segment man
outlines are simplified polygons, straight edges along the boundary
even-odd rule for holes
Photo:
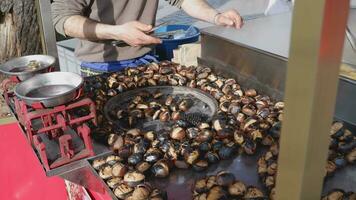
[[[152,30],[155,23],[155,19],[158,6],[158,0],[54,0],[52,4],[52,9],[54,25],[57,31],[64,36],[69,36],[79,38],[80,42],[75,51],[77,57],[82,62],[81,66],[84,71],[83,75],[93,75],[105,71],[116,71],[129,66],[133,66],[143,64],[145,59],[150,58],[147,54],[151,51],[154,45],[161,43],[161,40],[149,35]],[[182,9],[191,16],[213,24],[238,28],[242,27],[242,19],[236,10],[230,10],[220,13],[214,9],[204,0],[166,0],[172,5]],[[110,40],[124,41],[127,45],[114,46],[109,43]]]

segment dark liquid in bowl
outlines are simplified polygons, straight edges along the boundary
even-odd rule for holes
[[[65,93],[73,89],[74,89],[74,87],[70,85],[47,85],[49,86],[45,86],[37,88],[32,90],[26,94],[26,97],[39,98],[44,98],[57,96]]]
[[[10,70],[10,72],[16,72],[14,73],[19,72],[27,72],[35,70],[37,68],[29,68],[28,66],[25,66],[21,67],[16,67]]]

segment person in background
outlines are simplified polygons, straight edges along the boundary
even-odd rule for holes
[[[119,71],[127,67],[132,67],[156,61],[154,57],[149,54],[155,44],[160,44],[161,40],[150,35],[154,26],[156,14],[158,6],[158,0],[53,0],[52,7],[53,22],[57,32],[63,35],[81,39],[75,51],[77,57],[81,62],[81,70],[83,76],[87,76],[96,75],[105,72]],[[232,9],[221,13],[214,9],[204,0],[166,0],[171,5],[182,9],[189,15],[195,18],[218,25],[239,28],[243,25],[242,18],[236,10]],[[113,46],[109,41],[113,40],[118,41],[123,41],[126,45]]]

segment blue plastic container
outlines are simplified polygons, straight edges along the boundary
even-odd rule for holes
[[[178,46],[184,44],[197,42],[199,40],[200,32],[198,28],[194,27],[195,31],[196,29],[196,34],[192,35],[189,37],[187,37],[179,39],[164,39],[162,40],[162,44],[156,46],[155,50],[155,54],[159,57],[159,60],[171,60],[173,57],[173,50],[178,48]],[[181,29],[186,30],[191,26],[189,25],[169,25],[161,27],[155,31],[157,33],[170,31],[181,30]]]

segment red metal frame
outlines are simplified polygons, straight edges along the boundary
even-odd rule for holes
[[[38,152],[41,159],[46,170],[52,169],[86,157],[93,156],[94,154],[92,143],[90,136],[90,128],[83,123],[90,121],[97,126],[96,111],[94,102],[88,98],[85,98],[67,105],[63,105],[52,108],[46,108],[39,102],[34,103],[31,107],[26,105],[25,102],[14,97],[15,108],[19,121],[25,128],[27,137],[31,145],[32,143]],[[50,139],[58,139],[60,148],[60,158],[50,163],[47,156],[46,150],[46,146],[40,138],[40,134],[47,134]],[[84,143],[85,148],[79,152],[75,153],[72,147],[72,136],[63,133],[70,127],[76,129],[76,133],[80,136]],[[80,108],[89,108],[89,114],[87,115],[78,117],[73,115],[71,111]],[[41,120],[43,127],[36,130],[33,125],[34,120]],[[77,96],[80,96],[81,92],[79,91]]]

